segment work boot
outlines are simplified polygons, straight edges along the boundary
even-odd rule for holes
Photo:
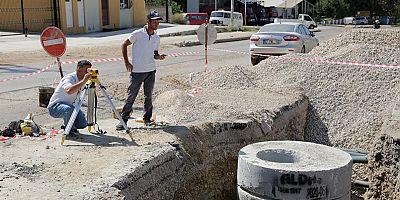
[[[150,126],[155,125],[155,122],[150,120],[151,119],[144,119],[144,123],[146,126]]]
[[[79,134],[80,134],[78,130],[79,129],[77,129],[74,127],[72,127],[70,131],[67,136],[67,138],[72,138],[70,139],[75,138],[79,138]],[[65,130],[66,126],[62,125],[61,128],[62,130],[63,128],[64,132],[65,134]]]
[[[116,126],[116,130],[125,130],[125,129],[122,123],[120,123]],[[127,126],[128,119],[123,119],[123,120]]]

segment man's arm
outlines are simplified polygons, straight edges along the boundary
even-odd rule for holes
[[[157,50],[155,50],[154,53],[154,59],[158,59],[161,60],[165,59],[166,55],[165,54],[161,54],[161,56]]]
[[[126,68],[128,72],[131,72],[133,68],[132,64],[129,61],[127,53],[127,47],[132,44],[129,40],[130,39],[127,39],[123,42],[122,47],[122,52],[125,65]]]
[[[79,91],[82,86],[88,81],[91,76],[89,73],[86,73],[83,79],[77,83],[73,85],[69,86],[68,86],[63,90],[69,95],[71,95]]]

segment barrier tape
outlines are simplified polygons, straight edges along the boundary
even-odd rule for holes
[[[31,73],[4,79],[0,80],[0,84],[9,81],[27,77],[41,73],[51,68],[58,63],[53,63],[55,64],[49,64],[48,66]],[[95,63],[106,62],[110,62],[123,61],[123,58],[107,58],[105,59],[95,59],[89,60],[90,62]],[[197,52],[190,52],[176,53],[172,53],[166,55],[168,56],[176,57],[181,56],[194,55],[202,53],[203,52],[199,51]],[[62,61],[61,64],[76,64],[79,62],[77,61]]]
[[[325,63],[343,65],[348,65],[363,66],[372,67],[391,68],[399,68],[400,66],[400,65],[396,64],[376,64],[359,62],[343,61],[338,61],[322,59],[312,58],[285,58],[289,60],[302,61],[318,63]],[[224,52],[236,53],[250,55],[254,55],[265,56],[267,55],[259,54],[254,54],[247,52],[236,51],[230,50],[220,49],[212,48],[211,48],[209,49],[214,50]]]
[[[319,63],[325,63],[343,65],[349,65],[362,66],[371,67],[392,68],[399,68],[399,64],[375,64],[359,62],[341,61],[327,60],[323,59],[309,58],[286,58],[290,60],[301,61]],[[31,73],[9,78],[4,79],[0,80],[0,84],[9,81],[27,77],[39,74],[51,68],[57,64],[50,64],[43,68]],[[229,50],[213,48],[207,48],[210,50],[240,54],[248,55],[252,55],[267,56],[260,54],[253,54],[249,52],[245,52],[239,51]],[[172,53],[166,55],[168,56],[177,57],[181,56],[196,55],[204,53],[204,51],[198,51],[194,52]],[[110,62],[123,61],[123,58],[108,58],[104,59],[93,59],[88,61],[93,63],[106,62]],[[61,64],[77,64],[79,61],[62,61]]]
[[[20,76],[13,77],[0,80],[0,83],[2,83],[12,80],[14,80],[27,77],[37,74],[39,74],[49,69],[53,66],[53,64],[49,64],[47,67],[43,68],[31,73],[22,75]]]

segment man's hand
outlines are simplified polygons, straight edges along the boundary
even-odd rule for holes
[[[85,83],[91,78],[91,74],[90,73],[86,73],[83,78],[83,82]]]
[[[132,72],[133,68],[133,65],[129,62],[125,62],[125,66],[128,72]]]
[[[156,55],[155,54],[155,59],[164,60],[167,55],[163,54],[159,55],[160,54]]]

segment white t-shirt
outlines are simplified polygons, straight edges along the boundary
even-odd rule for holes
[[[160,38],[155,31],[153,35],[148,35],[146,30],[147,26],[142,28],[134,31],[128,38],[132,45],[132,56],[133,72],[148,72],[156,70],[154,56],[154,51],[159,49]]]
[[[48,108],[52,106],[53,104],[62,102],[64,103],[73,104],[77,98],[78,92],[75,93],[70,95],[66,93],[64,89],[69,86],[73,85],[79,82],[76,72],[73,72],[63,77],[58,85],[50,99],[48,106]]]

